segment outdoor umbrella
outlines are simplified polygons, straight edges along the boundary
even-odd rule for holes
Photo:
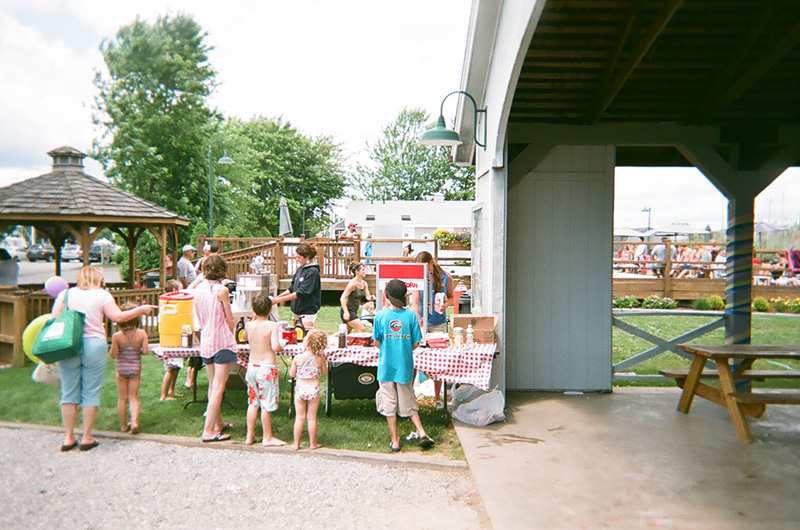
[[[650,236],[670,236],[698,234],[708,234],[709,230],[692,226],[687,223],[675,222],[656,228],[647,234]]]
[[[293,229],[290,217],[288,206],[286,201],[283,196],[280,201],[279,210],[279,236],[282,236],[293,233]]]
[[[615,227],[613,230],[613,237],[643,237],[645,234],[637,230],[625,227]]]
[[[765,222],[755,222],[754,225],[754,233],[765,233],[781,231],[785,231],[789,228]]]

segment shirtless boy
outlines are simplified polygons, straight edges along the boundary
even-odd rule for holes
[[[249,360],[245,379],[248,387],[247,432],[245,444],[252,445],[255,440],[255,429],[258,412],[260,407],[263,435],[262,446],[282,446],[286,443],[272,435],[271,413],[278,409],[279,389],[279,375],[276,363],[276,353],[283,351],[278,325],[268,319],[272,304],[270,298],[264,294],[260,294],[254,298],[252,306],[256,317],[245,325],[245,339],[249,342],[250,348]]]

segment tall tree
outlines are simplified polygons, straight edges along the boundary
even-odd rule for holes
[[[227,153],[235,160],[235,165],[228,168],[224,181],[216,185],[215,216],[235,234],[260,236],[277,235],[279,224],[279,201],[284,196],[289,207],[295,235],[299,235],[305,218],[306,235],[312,235],[326,227],[329,221],[328,211],[332,200],[344,197],[345,181],[341,148],[329,136],[307,137],[280,118],[256,117],[247,121],[233,119],[226,122],[219,134],[220,142],[224,141]]]
[[[368,146],[371,163],[366,165],[358,164],[356,173],[351,184],[360,196],[368,200],[423,200],[440,191],[449,200],[468,200],[474,198],[474,167],[462,168],[449,161],[449,149],[444,147],[431,147],[420,144],[419,139],[428,127],[428,114],[420,109],[403,109],[394,122],[386,126],[383,131],[384,136],[372,146]]]
[[[208,61],[208,52],[211,48],[205,44],[206,34],[190,16],[181,14],[174,17],[164,16],[149,24],[137,18],[132,24],[121,28],[114,39],[104,41],[100,48],[108,69],[107,74],[96,72],[95,84],[98,90],[94,120],[102,135],[94,144],[95,156],[103,163],[106,176],[115,184],[141,197],[193,219],[206,218],[202,215],[208,199],[206,152],[218,118],[207,106],[207,98],[215,85],[215,73]]]

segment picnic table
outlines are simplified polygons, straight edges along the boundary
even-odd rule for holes
[[[662,375],[675,378],[682,391],[677,410],[683,413],[689,414],[694,396],[698,395],[726,407],[729,413],[736,434],[744,441],[753,442],[749,426],[745,417],[759,418],[764,414],[767,404],[800,405],[800,394],[797,390],[777,389],[737,389],[737,383],[755,380],[780,379],[800,379],[800,370],[757,370],[752,368],[754,362],[760,360],[800,360],[800,346],[735,344],[719,345],[680,344],[676,346],[694,357],[689,371],[667,370],[659,370]],[[704,371],[708,362],[716,364],[717,370]],[[714,386],[703,381],[703,379],[717,379],[719,386]]]

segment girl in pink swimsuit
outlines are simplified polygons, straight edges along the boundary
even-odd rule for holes
[[[322,331],[315,329],[308,333],[304,341],[306,351],[294,357],[289,372],[289,376],[295,379],[295,407],[296,417],[294,427],[294,439],[293,448],[299,451],[304,424],[307,419],[309,438],[309,445],[312,450],[321,447],[316,440],[316,418],[320,400],[319,376],[328,374],[327,364],[324,358],[324,351],[327,346],[327,335]]]
[[[110,357],[116,359],[117,365],[118,402],[117,406],[121,432],[139,433],[139,413],[140,405],[138,394],[140,384],[141,364],[141,356],[149,353],[149,345],[146,331],[140,329],[140,319],[138,315],[132,319],[117,323],[118,330],[112,337]],[[128,302],[119,307],[122,311],[126,311],[137,308],[136,304]],[[130,406],[130,422],[127,421],[127,411]]]

